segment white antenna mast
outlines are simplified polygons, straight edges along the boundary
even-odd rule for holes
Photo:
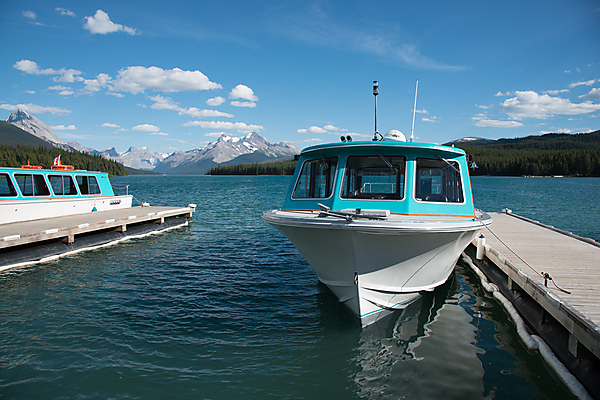
[[[415,97],[413,111],[413,115],[411,133],[410,142],[413,142],[414,140],[414,129],[415,117],[417,100],[418,82],[418,78],[416,82]]]

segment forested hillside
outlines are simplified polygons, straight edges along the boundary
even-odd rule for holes
[[[221,166],[212,168],[207,174],[214,175],[292,175],[298,161],[287,160],[289,161],[262,163],[241,164],[229,166]]]
[[[546,176],[557,175],[584,176],[600,176],[600,130],[591,133],[579,134],[550,134],[513,139],[501,139],[491,143],[480,143],[474,142],[458,143],[454,146],[464,149],[467,154],[473,155],[475,162],[479,168],[472,170],[471,175],[478,175],[521,176],[526,175]]]
[[[94,156],[84,153],[67,151],[56,148],[49,148],[40,146],[18,145],[6,145],[2,144],[0,147],[0,166],[9,167],[19,167],[26,164],[42,166],[44,168],[50,168],[53,163],[53,159],[59,155],[61,156],[61,161],[63,165],[71,165],[76,169],[106,172],[113,176],[123,176],[128,174],[123,165],[111,160],[105,159],[100,156]]]

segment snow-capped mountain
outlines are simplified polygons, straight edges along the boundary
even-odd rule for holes
[[[166,173],[170,172],[183,173],[205,173],[213,167],[223,164],[230,165],[254,162],[260,162],[283,157],[290,157],[301,152],[298,148],[288,142],[281,142],[273,144],[269,143],[261,136],[253,132],[241,138],[224,134],[219,137],[217,141],[201,148],[185,152],[175,152],[165,159],[154,171]]]
[[[213,167],[220,165],[231,165],[265,161],[288,157],[299,154],[300,150],[291,144],[286,142],[272,144],[268,142],[261,136],[253,132],[241,138],[223,134],[215,142],[198,149],[170,154],[150,152],[146,147],[139,148],[131,147],[121,154],[114,148],[98,151],[84,146],[74,141],[68,143],[60,139],[49,126],[30,114],[22,110],[16,110],[6,121],[57,147],[69,150],[75,150],[111,159],[131,168],[154,171],[162,173],[205,173]]]
[[[164,160],[169,155],[164,153],[155,153],[150,151],[145,147],[139,148],[131,147],[126,151],[122,153],[118,153],[114,147],[97,153],[103,157],[111,159],[131,168],[145,170],[152,170]]]
[[[62,148],[69,145],[65,141],[61,140],[52,130],[47,124],[23,110],[17,110],[12,113],[7,120],[7,122],[12,124],[37,137],[41,139],[56,145]]]

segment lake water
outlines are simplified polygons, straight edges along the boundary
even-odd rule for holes
[[[44,263],[0,273],[0,399],[351,399],[568,399],[573,397],[537,353],[529,351],[519,340],[513,323],[495,300],[481,289],[474,274],[461,262],[448,282],[407,309],[363,330],[358,327],[351,315],[322,284],[293,246],[279,232],[260,220],[261,211],[280,206],[291,177],[133,176],[113,179],[113,184],[126,184],[137,199],[156,205],[180,206],[190,203],[198,204],[191,226]],[[541,178],[476,178],[472,180],[477,208],[495,212],[507,207],[520,214],[600,241],[599,179]]]

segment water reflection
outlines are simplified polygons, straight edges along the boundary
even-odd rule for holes
[[[354,362],[361,368],[352,378],[358,387],[357,396],[372,398],[443,398],[448,399],[483,398],[484,389],[483,382],[484,369],[478,355],[481,351],[476,345],[476,328],[472,323],[473,318],[460,304],[466,300],[464,294],[460,292],[459,278],[454,274],[450,280],[433,292],[428,293],[400,313],[379,322],[362,331]]]

